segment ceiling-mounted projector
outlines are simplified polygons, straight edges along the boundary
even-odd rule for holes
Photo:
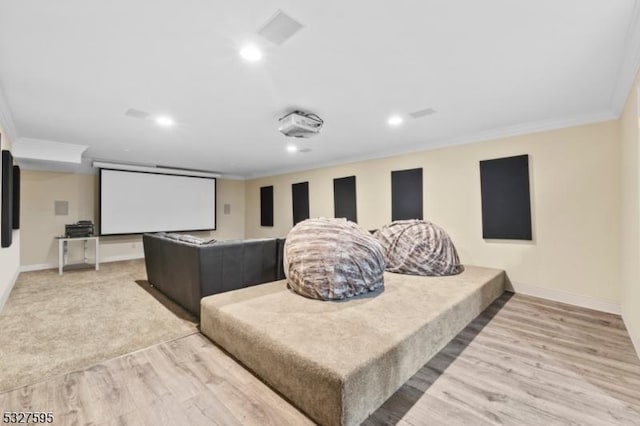
[[[323,120],[318,115],[297,110],[286,115],[279,119],[280,126],[278,130],[286,136],[291,137],[308,138],[320,132],[323,125]]]

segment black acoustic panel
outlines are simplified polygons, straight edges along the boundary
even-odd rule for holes
[[[392,188],[392,221],[412,219],[423,219],[423,168],[416,168],[391,172]]]
[[[348,177],[334,179],[334,217],[339,218],[345,218],[350,221],[357,222],[356,190],[356,176],[350,176]]]
[[[16,230],[20,228],[20,185],[21,181],[20,174],[20,167],[14,164],[13,169],[13,209],[12,213],[13,225],[13,229]]]
[[[13,159],[11,153],[6,150],[2,150],[2,180],[1,197],[2,205],[0,217],[0,246],[4,248],[11,246],[12,242],[13,218],[12,220],[13,210],[13,194],[12,196],[13,188]]]
[[[517,156],[490,160],[480,161],[481,194],[482,206],[483,239],[505,239],[532,240],[530,196],[528,155]]]
[[[260,187],[260,208],[261,226],[274,226],[273,199],[273,186]]]
[[[303,182],[299,183],[292,184],[292,199],[293,217],[293,221],[294,225],[310,217],[309,208],[309,186],[308,182]]]

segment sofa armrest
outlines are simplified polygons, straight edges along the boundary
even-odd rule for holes
[[[188,244],[149,234],[144,234],[143,239],[143,245],[148,278],[150,283],[168,297],[198,317],[200,313],[200,256],[198,247]]]

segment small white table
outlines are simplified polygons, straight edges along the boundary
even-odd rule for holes
[[[58,241],[58,246],[59,274],[62,275],[65,266],[82,266],[93,267],[93,264],[88,263],[88,241],[94,241],[95,245],[95,270],[99,271],[99,237],[95,236],[90,237],[76,237],[72,238],[64,237],[55,237]],[[84,255],[83,262],[70,265],[67,264],[68,256],[68,241],[82,241],[84,246]]]

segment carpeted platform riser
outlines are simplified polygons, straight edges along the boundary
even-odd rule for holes
[[[474,319],[504,292],[504,276],[499,276],[490,281],[473,295],[440,315],[421,329],[401,345],[395,347],[385,355],[386,360],[377,359],[372,361],[370,365],[364,366],[345,382],[344,400],[349,401],[352,408],[343,411],[341,423],[335,424],[350,425],[359,425],[364,421],[423,366],[441,350]],[[359,400],[359,403],[352,403]]]
[[[326,416],[326,407],[335,407],[341,405],[341,380],[319,366],[310,364],[303,359],[297,358],[292,354],[274,351],[267,345],[263,345],[257,342],[251,330],[241,326],[234,326],[232,321],[225,317],[224,313],[218,311],[209,315],[203,315],[201,319],[201,331],[212,340],[226,350],[246,367],[313,419],[322,424],[332,424],[330,418]],[[292,385],[291,377],[296,377],[297,385]]]
[[[242,321],[242,311],[251,316],[260,310],[273,317],[274,311],[267,305],[274,302],[273,293],[277,293],[279,306],[274,306],[275,311],[288,304],[294,305],[292,319],[304,315],[303,308],[310,308],[309,318],[323,319],[322,308],[326,307],[330,319],[352,310],[357,319],[359,309],[369,310],[386,306],[386,301],[405,293],[396,291],[392,283],[386,293],[369,300],[348,302],[343,305],[325,305],[309,304],[284,289],[284,283],[271,283],[260,289],[234,292],[203,299],[201,331],[225,349],[314,420],[323,425],[357,425],[363,421],[504,291],[504,273],[500,271],[488,274],[486,268],[476,268],[483,281],[474,283],[473,272],[461,278],[448,277],[446,281],[426,281],[425,285],[439,283],[439,289],[434,286],[436,306],[425,307],[425,318],[429,318],[430,311],[441,305],[442,310],[413,333],[402,338],[400,343],[388,347],[374,339],[364,345],[371,345],[371,353],[380,353],[364,360],[352,368],[344,369],[337,353],[349,354],[349,342],[319,346],[320,351],[307,351],[307,356],[300,356],[307,348],[292,344],[284,344],[270,334],[288,336],[287,323],[283,321],[279,333],[271,333],[265,324]],[[449,304],[442,294],[456,294],[456,280],[460,280],[460,289],[466,288],[464,297],[454,297]],[[332,361],[327,361],[319,355],[325,351],[333,351]],[[388,314],[395,318],[404,313],[392,307]],[[363,348],[363,335],[358,335],[360,354]],[[394,273],[388,277],[392,281],[403,280]],[[340,325],[348,328],[348,314]],[[384,329],[386,335],[395,334],[393,330]],[[247,307],[247,311],[237,310],[237,306]],[[309,333],[314,334],[314,328],[310,323]],[[411,282],[415,285],[415,278],[406,278]],[[294,324],[293,332],[301,332]],[[319,341],[312,341],[316,348]]]

